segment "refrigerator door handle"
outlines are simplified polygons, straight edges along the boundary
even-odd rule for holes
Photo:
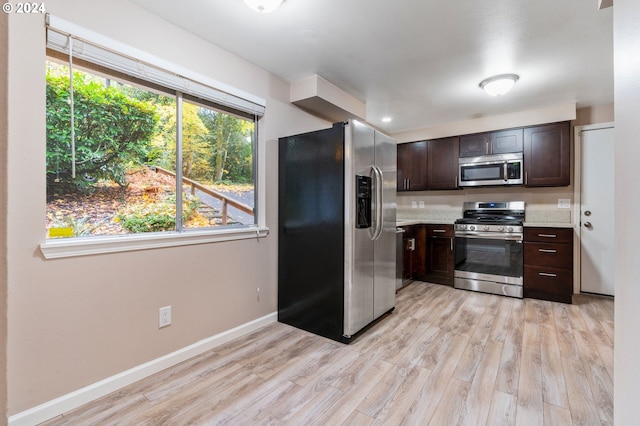
[[[376,225],[372,240],[376,240],[380,238],[383,230],[383,186],[383,176],[382,172],[375,164],[372,168],[374,173],[375,179],[375,193],[376,193],[374,205],[375,211],[375,217]]]

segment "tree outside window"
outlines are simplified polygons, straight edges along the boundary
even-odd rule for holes
[[[253,155],[255,121],[234,115],[206,101],[193,98],[182,99],[181,94],[119,79],[88,69],[74,70],[71,90],[68,65],[51,60],[47,64],[47,98],[46,103],[47,125],[47,221],[48,237],[80,237],[98,235],[117,235],[148,232],[181,231],[192,228],[255,225],[253,209],[255,203]]]

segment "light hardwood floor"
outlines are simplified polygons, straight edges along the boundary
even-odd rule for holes
[[[595,425],[613,424],[613,346],[614,312],[612,299],[580,295],[575,296],[573,305],[527,299],[523,300],[458,290],[439,285],[416,282],[398,292],[396,309],[347,346],[277,322],[49,421],[46,425],[385,425]]]

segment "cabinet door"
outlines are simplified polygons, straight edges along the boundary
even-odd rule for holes
[[[492,154],[498,154],[522,152],[523,150],[523,129],[520,128],[494,132],[490,133],[490,145]]]
[[[397,191],[407,191],[407,179],[410,174],[411,170],[411,146],[407,143],[402,144],[397,144]]]
[[[481,133],[479,134],[475,134],[460,136],[459,157],[471,157],[480,156],[488,154],[490,149],[489,144],[490,142],[488,133]]]
[[[433,190],[443,190],[458,189],[458,169],[459,147],[459,137],[452,137],[440,139],[430,140],[428,146],[428,157],[427,177],[428,189]]]
[[[423,280],[426,274],[427,248],[426,225],[418,225],[414,227],[415,246],[415,250],[413,254],[413,266],[414,278],[418,278],[419,280]]]
[[[427,189],[427,141],[421,141],[409,143],[398,144],[397,149],[397,191],[418,191]]]
[[[453,257],[453,238],[447,237],[427,237],[427,244],[428,246],[427,250],[429,254],[427,260],[427,268],[426,275],[427,281],[448,285],[453,285],[453,279],[454,266]]]
[[[415,226],[406,226],[402,228],[404,229],[403,238],[402,245],[403,243],[403,279],[413,279],[415,272],[414,268],[415,246]]]
[[[411,247],[411,238],[403,237],[403,279],[408,280],[414,278],[413,257],[414,251]]]
[[[543,186],[566,186],[570,184],[570,139],[569,122],[562,122],[548,125],[524,128],[524,157],[525,185],[530,187]]]

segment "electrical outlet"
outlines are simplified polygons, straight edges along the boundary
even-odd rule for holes
[[[164,328],[162,327],[170,326],[172,322],[171,306],[165,306],[167,307],[163,307],[159,308],[159,328]]]
[[[424,201],[419,201],[419,208],[423,209],[424,207],[425,209],[425,205]]]
[[[412,208],[417,208],[417,203],[416,201],[413,201],[411,202]]]
[[[570,209],[571,207],[571,200],[569,199],[558,199],[558,209]]]

